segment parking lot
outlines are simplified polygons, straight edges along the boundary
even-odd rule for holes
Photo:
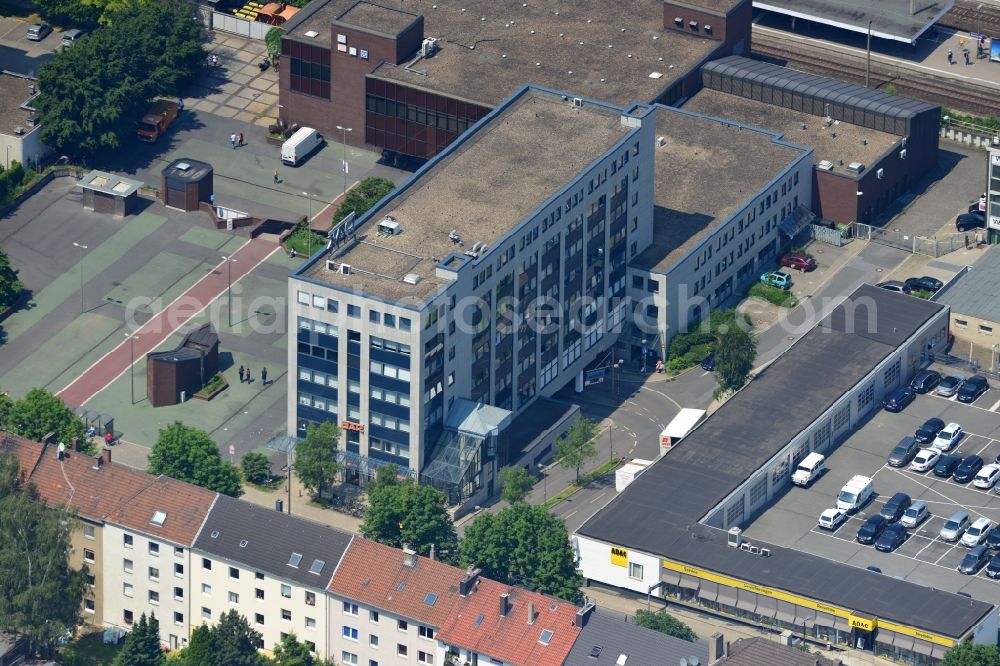
[[[807,489],[794,487],[746,528],[746,536],[794,548],[860,567],[877,566],[883,573],[927,586],[967,594],[990,603],[1000,603],[1000,582],[987,578],[984,567],[974,576],[961,575],[956,569],[969,549],[959,544],[942,541],[937,535],[946,520],[956,511],[967,511],[973,521],[982,515],[997,523],[1000,519],[1000,494],[935,476],[932,472],[918,473],[885,465],[887,455],[901,438],[910,434],[929,417],[960,423],[965,433],[951,453],[981,456],[988,465],[1000,456],[1000,416],[997,412],[1000,391],[993,387],[971,406],[934,395],[921,395],[899,414],[880,411],[826,458],[827,471]],[[896,492],[905,492],[915,501],[925,501],[931,515],[908,534],[906,541],[892,553],[880,552],[855,540],[858,529],[867,517],[878,513],[886,501]],[[872,477],[876,494],[873,500],[833,531],[817,528],[817,518],[824,509],[835,507],[838,491],[855,473]]]

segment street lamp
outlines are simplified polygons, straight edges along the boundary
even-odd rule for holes
[[[619,395],[621,378],[620,379],[621,368],[624,362],[624,359],[619,359],[616,363],[612,364],[612,385],[613,393],[615,396]],[[617,384],[616,381],[616,373],[617,375]]]
[[[312,196],[307,192],[303,191],[302,195],[306,197],[308,201],[309,210],[309,214],[306,221],[307,243],[308,250],[307,253],[310,258],[311,256],[311,222],[312,218],[311,205]]]
[[[84,313],[84,297],[83,258],[83,251],[89,249],[87,245],[84,245],[77,242],[73,242],[73,246],[79,248],[80,289],[80,297],[81,313]]]
[[[544,467],[541,463],[537,463],[537,467],[542,476],[543,482],[543,502],[547,502],[547,476],[545,472]]]
[[[870,79],[871,51],[871,40],[872,32],[871,34],[872,20],[869,20],[867,32],[866,63],[865,86],[867,88],[869,87]]]
[[[341,130],[343,134],[343,169],[344,177],[343,196],[346,196],[348,169],[348,164],[346,156],[346,139],[347,133],[352,131],[352,128],[337,125],[335,129]]]
[[[139,337],[128,332],[130,347],[130,358],[131,362],[130,366],[131,384],[131,404],[135,405],[134,368],[135,361],[134,352],[134,341]]]
[[[231,278],[231,265],[237,261],[230,257],[223,256],[222,258],[227,264],[227,304],[229,327],[232,328],[233,324],[233,312],[231,294],[232,279]]]
[[[610,450],[609,461],[613,463],[614,456],[613,447],[613,429],[614,423],[611,421],[608,428],[609,436],[609,446]]]

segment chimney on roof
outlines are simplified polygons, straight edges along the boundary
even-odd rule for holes
[[[73,437],[71,440],[71,449],[76,452],[80,451],[80,437]]]
[[[435,559],[435,544],[432,543],[430,546],[429,557],[430,560],[434,561]]]
[[[473,591],[480,574],[481,570],[470,566],[465,575],[461,580],[459,587],[460,596],[465,597]]]
[[[501,617],[506,617],[510,610],[510,604],[509,599],[510,595],[509,593],[505,593],[500,596],[500,613]]]
[[[590,616],[596,608],[596,604],[592,602],[587,602],[585,606],[578,610],[576,614],[576,620],[575,624],[579,629],[585,627]]]
[[[103,448],[100,456],[105,464],[110,464],[112,459],[111,448],[107,447]]]
[[[416,552],[408,546],[404,546],[403,551],[403,564],[407,567],[414,568],[417,563],[417,559]]]
[[[529,602],[528,607],[528,617],[527,621],[528,625],[533,625],[535,620],[535,607],[533,602]]]
[[[55,432],[49,432],[41,438],[41,443],[50,444],[54,443],[55,437]]]
[[[709,637],[708,644],[709,649],[708,658],[708,664],[711,665],[716,663],[726,656],[726,652],[724,638],[723,634],[717,632]]]

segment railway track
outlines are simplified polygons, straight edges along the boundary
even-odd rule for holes
[[[871,86],[881,88],[889,84],[900,94],[977,115],[1000,115],[1000,87],[963,79],[947,77],[908,62],[873,53],[871,64]],[[754,25],[752,41],[754,55],[783,64],[795,69],[865,85],[865,53],[844,47],[831,48],[829,44],[822,44],[781,31]]]
[[[956,0],[954,7],[950,10],[938,21],[939,25],[966,32],[981,32],[990,36],[1000,37],[1000,6],[993,4],[968,0]],[[983,8],[977,11],[977,7]]]

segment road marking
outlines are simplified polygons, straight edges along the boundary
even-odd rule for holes
[[[1000,408],[1000,400],[997,401],[997,402],[992,405],[989,409],[989,411],[996,412],[998,408],[999,406]]]
[[[563,516],[563,520],[566,521],[578,512],[578,510],[575,510]]]
[[[602,491],[599,495],[592,499],[589,503],[594,503],[598,501],[602,498],[607,494],[607,491]]]

